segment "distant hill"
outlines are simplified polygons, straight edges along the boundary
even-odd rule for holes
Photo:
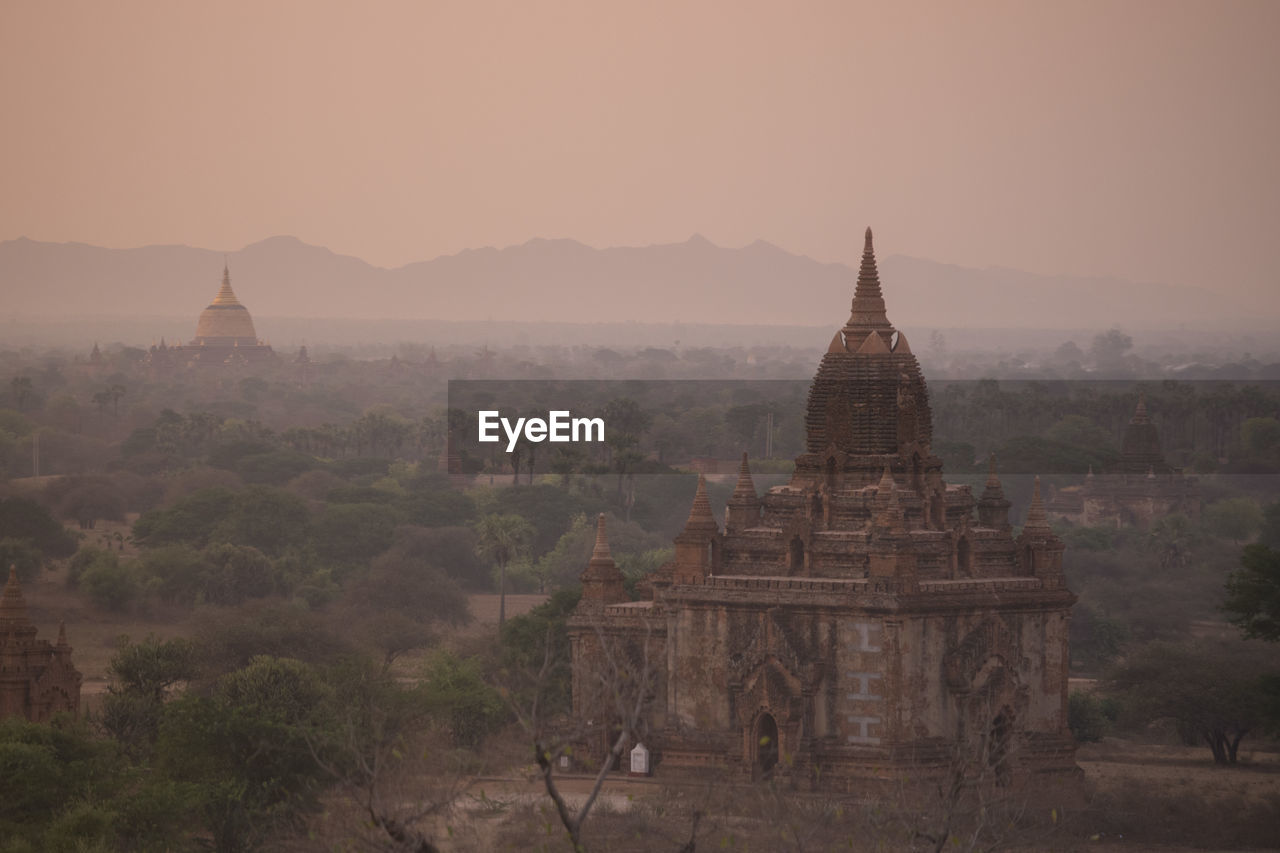
[[[743,248],[723,248],[697,235],[681,244],[595,249],[575,241],[537,239],[503,249],[481,248],[387,270],[289,237],[274,237],[226,254],[237,294],[257,317],[597,323],[661,323],[832,326],[844,321],[857,272],[844,264],[822,263],[759,240]],[[1198,289],[1097,278],[1048,277],[1003,268],[971,269],[900,255],[879,259],[890,319],[901,327],[1095,329],[1116,325],[1129,329],[1262,325],[1241,315],[1226,316],[1215,294]],[[0,321],[68,316],[139,315],[192,317],[216,294],[224,257],[222,252],[178,246],[108,249],[74,243],[45,243],[22,239],[0,242]]]

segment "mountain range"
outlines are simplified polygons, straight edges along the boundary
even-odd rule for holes
[[[718,247],[697,234],[684,243],[597,249],[569,239],[534,239],[515,247],[473,249],[388,270],[287,236],[269,238],[230,253],[175,245],[113,250],[79,243],[38,242],[23,238],[0,242],[0,319],[16,322],[69,316],[195,316],[217,293],[225,256],[238,297],[256,317],[425,319],[472,322],[667,323],[811,326],[832,327],[844,321],[857,273],[845,264],[819,262],[760,240],[741,248]],[[890,318],[901,327],[1099,329],[1117,325],[1127,329],[1216,328],[1250,323],[1243,316],[1225,317],[1221,300],[1207,290],[1104,278],[1045,276],[1004,268],[974,269],[894,254],[878,260]]]

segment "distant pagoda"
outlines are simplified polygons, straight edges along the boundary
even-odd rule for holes
[[[1096,476],[1091,469],[1083,484],[1056,489],[1047,505],[1049,515],[1082,525],[1148,528],[1159,519],[1179,513],[1193,519],[1199,519],[1202,502],[1197,480],[1169,465],[1163,455],[1158,431],[1149,414],[1144,395],[1140,393],[1134,413],[1122,437],[1120,458],[1114,466]]]
[[[148,353],[147,365],[158,370],[188,367],[236,367],[263,363],[275,360],[275,354],[271,347],[258,337],[249,311],[238,299],[232,289],[228,268],[225,264],[220,287],[214,299],[200,314],[194,338],[185,345],[170,346],[162,339],[159,345],[153,345]]]

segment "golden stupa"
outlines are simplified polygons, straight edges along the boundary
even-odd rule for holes
[[[225,265],[221,286],[214,300],[200,313],[195,337],[190,344],[194,346],[229,347],[260,346],[251,317],[246,307],[238,301],[231,287],[228,269]]]
[[[221,285],[214,300],[200,314],[194,339],[183,345],[170,346],[162,339],[158,346],[152,345],[145,363],[153,370],[166,370],[184,367],[239,367],[276,359],[269,344],[258,339],[250,313],[239,301],[231,287],[229,270],[225,264]]]

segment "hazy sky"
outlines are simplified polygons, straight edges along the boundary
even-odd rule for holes
[[[0,239],[74,240],[114,247],[175,243],[232,250],[271,235],[289,234],[386,267],[484,245],[508,245],[536,237],[572,237],[594,246],[680,242],[696,232],[730,247],[761,238],[822,260],[857,261],[863,225],[874,225],[880,250],[975,266],[994,264],[1047,273],[1100,274],[1217,288],[1230,300],[1274,298],[1280,287],[1280,2],[1050,2],[826,3],[674,2],[124,3],[2,2],[0,15]]]

